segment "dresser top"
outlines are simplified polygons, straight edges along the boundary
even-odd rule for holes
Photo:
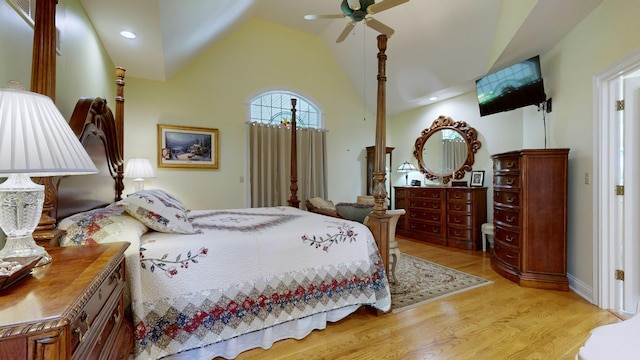
[[[12,335],[64,325],[83,307],[104,280],[123,259],[125,250],[129,245],[128,241],[106,244],[51,248],[47,250],[52,258],[52,262],[46,265],[34,268],[31,274],[8,288],[0,292],[0,338]]]

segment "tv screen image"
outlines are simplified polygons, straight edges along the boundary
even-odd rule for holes
[[[535,56],[488,75],[476,81],[476,87],[480,111],[481,116],[512,110],[529,105],[537,105],[545,101],[546,97],[544,90],[544,86],[540,68],[539,56]]]

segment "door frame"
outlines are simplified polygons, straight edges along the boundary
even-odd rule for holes
[[[593,302],[601,308],[622,311],[622,283],[614,278],[615,270],[623,265],[623,220],[619,215],[623,210],[621,199],[614,194],[615,185],[617,185],[615,155],[618,142],[616,138],[616,123],[620,114],[615,109],[615,101],[622,98],[622,78],[640,69],[640,49],[637,50],[595,75],[593,79],[594,98],[593,121],[593,169],[594,173],[593,200]]]

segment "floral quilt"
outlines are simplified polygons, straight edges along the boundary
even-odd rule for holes
[[[126,256],[135,331],[134,356],[138,359],[156,359],[218,342],[278,324],[351,305],[368,304],[383,311],[389,310],[392,301],[383,264],[371,232],[362,224],[312,213],[289,207],[275,207],[232,210],[200,210],[189,213],[196,234],[175,234],[149,232],[129,248],[139,248],[139,254]]]

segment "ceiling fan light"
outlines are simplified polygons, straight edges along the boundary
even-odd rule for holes
[[[358,0],[346,0],[348,4],[349,8],[355,11],[355,10],[359,10],[361,8],[360,1]]]

